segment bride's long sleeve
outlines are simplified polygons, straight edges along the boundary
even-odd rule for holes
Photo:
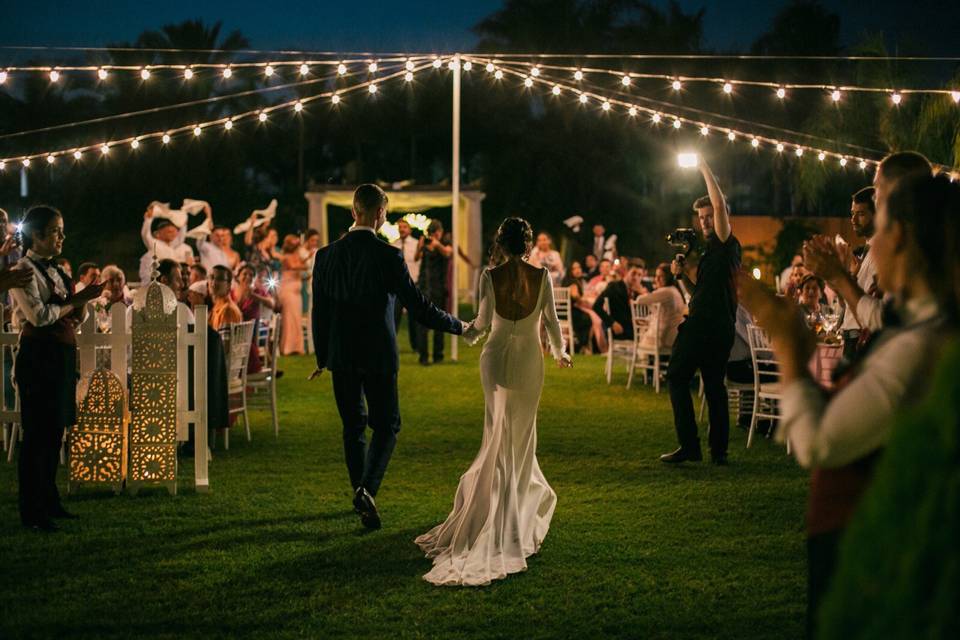
[[[494,296],[491,278],[487,269],[484,269],[480,276],[479,295],[479,308],[477,317],[467,325],[462,337],[472,346],[486,333],[490,326],[494,301]]]
[[[553,290],[553,285],[548,272],[544,276],[546,281],[544,285],[546,289],[544,293],[544,304],[542,312],[542,316],[546,331],[552,355],[558,362],[569,357],[566,353],[566,346],[559,322],[554,299]]]

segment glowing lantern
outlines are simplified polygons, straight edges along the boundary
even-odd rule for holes
[[[68,490],[72,493],[82,484],[110,485],[117,494],[121,492],[126,471],[126,394],[124,386],[116,375],[109,370],[100,368],[95,370],[90,376],[85,395],[78,408],[78,423],[71,428],[69,438],[69,479]]]

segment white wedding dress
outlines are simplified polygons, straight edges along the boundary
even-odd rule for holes
[[[556,495],[545,479],[536,458],[536,419],[544,378],[544,361],[540,340],[540,319],[545,322],[552,355],[557,359],[567,358],[553,298],[551,279],[546,269],[534,270],[526,265],[516,265],[527,277],[497,282],[524,291],[527,303],[508,299],[513,291],[500,291],[500,298],[526,313],[535,298],[532,311],[514,321],[497,314],[497,297],[490,269],[481,275],[479,314],[463,334],[472,345],[490,328],[491,332],[480,356],[480,370],[485,399],[485,416],[481,449],[467,471],[461,476],[452,511],[444,522],[415,540],[435,566],[423,578],[436,585],[480,586],[527,568],[526,558],[537,552],[548,530],[556,503]]]

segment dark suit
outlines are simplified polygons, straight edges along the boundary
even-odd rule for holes
[[[430,303],[413,283],[400,251],[379,239],[370,231],[358,229],[316,252],[313,278],[313,338],[318,367],[331,370],[335,397],[342,421],[346,462],[354,490],[362,486],[375,497],[394,447],[401,422],[398,403],[397,374],[399,365],[394,312],[397,297],[413,319],[436,330],[457,334],[462,332],[461,322]],[[368,425],[374,430],[369,450],[365,452],[366,442],[365,430]]]
[[[633,328],[632,315],[630,306],[631,302],[630,295],[625,282],[620,280],[611,282],[597,298],[592,309],[599,315],[603,322],[605,328],[611,328],[615,321],[623,327],[623,333],[614,335],[614,339],[623,340],[633,339]],[[608,301],[609,313],[604,308],[604,301]]]

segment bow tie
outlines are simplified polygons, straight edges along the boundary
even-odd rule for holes
[[[45,268],[57,267],[55,258],[38,258],[33,259],[35,263]]]

